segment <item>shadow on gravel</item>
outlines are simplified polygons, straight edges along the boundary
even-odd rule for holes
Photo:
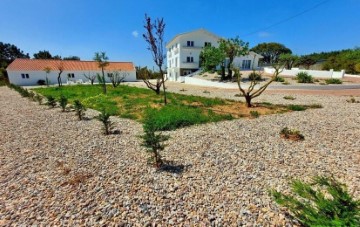
[[[183,171],[184,171],[190,167],[190,165],[184,166],[186,165],[176,165],[175,163],[168,161],[167,161],[156,171],[159,172],[165,172],[179,174],[183,173]]]

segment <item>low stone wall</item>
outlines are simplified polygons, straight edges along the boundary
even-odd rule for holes
[[[306,70],[297,68],[293,68],[290,70],[284,69],[280,74],[280,75],[285,76],[295,76],[300,72],[306,72],[312,76],[316,78],[343,78],[345,73],[344,69],[339,72],[332,69],[328,71],[320,70]],[[273,72],[274,74],[275,69],[271,67],[265,67],[264,70],[264,72],[272,74]]]

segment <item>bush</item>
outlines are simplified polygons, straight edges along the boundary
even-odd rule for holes
[[[295,196],[287,195],[284,194],[275,190],[271,190],[270,194],[278,205],[287,207],[295,218],[300,221],[301,224],[305,226],[360,226],[360,200],[354,200],[351,195],[347,192],[346,187],[338,182],[333,178],[323,177],[319,176],[314,178],[311,183],[305,183],[299,180],[293,180],[291,186]]]
[[[63,112],[65,112],[67,104],[68,104],[68,99],[63,95],[61,95],[59,101],[61,107]]]
[[[313,83],[313,77],[306,72],[299,72],[296,76],[296,78],[299,84],[300,83]]]
[[[284,96],[283,98],[287,100],[295,100],[296,98],[292,96]]]
[[[262,78],[261,74],[254,71],[255,72],[250,73],[249,76],[249,80],[256,81],[261,81],[262,79]]]
[[[250,113],[251,117],[256,118],[258,118],[260,115],[258,111],[250,111]]]
[[[110,121],[110,117],[111,115],[105,111],[105,109],[104,108],[101,112],[96,118],[97,119],[101,122],[103,123],[103,130],[105,135],[107,135],[111,134],[111,130],[113,129],[113,122]]]
[[[54,97],[50,95],[46,96],[47,100],[46,104],[50,107],[53,108],[56,106],[56,101]]]
[[[298,130],[290,129],[286,127],[282,129],[280,133],[281,137],[283,137],[283,138],[292,140],[296,141],[300,140],[304,140],[304,137]]]
[[[306,107],[298,105],[289,105],[288,108],[289,110],[296,111],[302,111],[306,110]]]
[[[82,120],[85,114],[86,109],[84,105],[83,107],[83,105],[79,100],[75,100],[74,103],[74,108],[76,112],[76,116],[77,115],[79,120]]]
[[[285,82],[285,79],[282,77],[278,76],[273,80],[276,82]]]
[[[41,79],[39,80],[38,80],[37,84],[40,85],[46,85],[46,81]]]
[[[342,84],[342,81],[340,79],[330,78],[332,79],[327,79],[325,80],[326,84]]]

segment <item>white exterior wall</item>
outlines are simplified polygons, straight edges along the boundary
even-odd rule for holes
[[[242,67],[243,60],[250,60],[251,62],[250,69],[255,69],[259,68],[258,65],[259,59],[260,59],[258,55],[250,54],[248,55],[237,57],[233,60],[233,65],[237,67]],[[254,57],[255,55],[255,59]]]
[[[21,86],[26,86],[37,85],[39,80],[46,80],[47,74],[43,71],[7,71],[10,83]],[[67,71],[63,71],[61,75],[63,85],[67,83],[68,79],[68,73],[74,74],[74,78],[69,79],[71,81],[77,81],[81,80],[84,82],[90,81],[83,74],[89,74],[89,72],[92,74],[101,73],[101,71]],[[57,84],[58,71],[52,71],[48,74],[48,78],[51,84]],[[128,73],[128,75],[125,79],[125,81],[136,81],[136,74],[135,70],[133,71],[120,71]],[[110,82],[110,80],[107,76],[107,72],[111,73],[112,71],[105,71],[106,82]],[[21,74],[29,74],[29,78],[22,78]]]
[[[280,74],[280,75],[285,76],[294,76],[294,77],[300,72],[306,72],[310,75],[317,78],[339,78],[339,79],[344,77],[345,72],[346,71],[342,70],[339,72],[332,70],[332,69],[328,71],[320,70],[307,70],[296,68],[291,68],[293,69],[289,70],[284,69]],[[269,67],[265,67],[264,70],[266,73],[270,73],[270,74],[274,73],[275,70],[274,69]]]

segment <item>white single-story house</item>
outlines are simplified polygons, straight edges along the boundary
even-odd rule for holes
[[[86,61],[64,60],[34,59],[23,59],[17,58],[6,68],[10,83],[21,86],[37,85],[39,80],[46,81],[47,77],[50,85],[59,83],[57,79],[61,68],[62,70],[61,77],[62,83],[84,83],[90,81],[86,76],[96,75],[97,73],[101,74],[101,70],[96,61]],[[105,67],[106,82],[111,82],[110,77],[115,70],[126,76],[124,81],[136,81],[136,70],[132,62],[109,62],[109,65]],[[48,73],[44,70],[48,68]]]
[[[190,32],[188,32],[176,35],[166,46],[167,50],[167,76],[170,80],[177,81],[181,81],[181,76],[185,76],[197,71],[200,69],[200,53],[205,46],[211,46],[218,47],[219,45],[218,41],[222,38],[204,29],[200,29]],[[259,60],[262,56],[253,52],[249,52],[249,54],[244,56],[239,56],[234,59],[233,64],[245,70],[249,69],[258,68],[258,64]]]

